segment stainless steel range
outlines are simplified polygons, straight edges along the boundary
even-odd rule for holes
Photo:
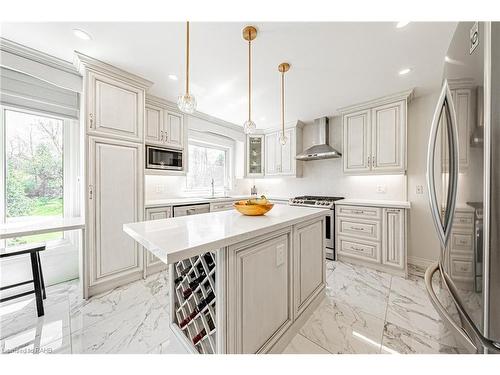
[[[335,252],[335,206],[334,202],[345,198],[341,197],[313,196],[300,196],[289,199],[289,205],[312,207],[328,209],[330,210],[330,215],[326,216],[325,227],[326,259],[335,260],[336,255]]]

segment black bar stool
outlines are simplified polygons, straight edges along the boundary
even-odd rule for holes
[[[33,279],[5,286],[0,288],[0,291],[32,283],[34,286],[34,290],[24,292],[4,298],[0,298],[0,303],[3,302],[28,295],[34,293],[36,298],[37,313],[39,317],[44,315],[43,299],[46,299],[46,294],[39,252],[45,250],[45,245],[35,244],[25,246],[12,248],[10,249],[5,248],[0,250],[0,258],[5,258],[14,256],[18,256],[26,254],[30,255],[31,264]]]

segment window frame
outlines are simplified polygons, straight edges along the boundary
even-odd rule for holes
[[[6,143],[6,111],[13,111],[38,116],[52,118],[63,121],[62,139],[63,149],[62,163],[63,171],[63,217],[79,216],[80,208],[80,198],[78,193],[80,184],[80,150],[75,151],[73,145],[79,145],[79,120],[51,113],[29,109],[29,108],[0,104],[0,144],[3,150],[0,154],[0,189],[0,199],[3,203],[0,208],[0,224],[6,223],[6,215],[7,199],[6,195],[7,161],[6,154],[7,150]],[[77,245],[79,240],[78,234],[73,231],[63,232],[62,238],[54,240],[47,241],[47,247],[53,248],[66,247],[69,245]],[[0,247],[6,247],[7,240],[0,240]],[[74,185],[75,191],[68,187]]]
[[[221,188],[219,187],[214,189],[215,193],[223,193],[227,190],[231,190],[233,184],[232,161],[233,148],[228,145],[224,145],[215,141],[210,141],[204,140],[197,138],[189,137],[188,141],[187,150],[189,156],[189,147],[192,145],[200,147],[216,149],[225,152],[225,181],[227,181],[227,186],[226,184]],[[210,193],[212,188],[188,188],[188,175],[190,170],[189,165],[191,158],[188,158],[188,170],[186,174],[185,185],[185,192],[192,193]]]

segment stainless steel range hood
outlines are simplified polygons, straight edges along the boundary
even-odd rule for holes
[[[305,161],[325,159],[336,158],[340,158],[342,154],[329,145],[329,121],[328,117],[323,117],[318,119],[314,120],[315,131],[317,132],[317,137],[318,143],[308,148],[301,153],[296,156],[297,160]]]

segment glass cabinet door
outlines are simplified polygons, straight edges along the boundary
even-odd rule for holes
[[[253,135],[247,137],[247,175],[252,176],[263,176],[264,172],[264,158],[263,154],[264,146],[264,135]]]

